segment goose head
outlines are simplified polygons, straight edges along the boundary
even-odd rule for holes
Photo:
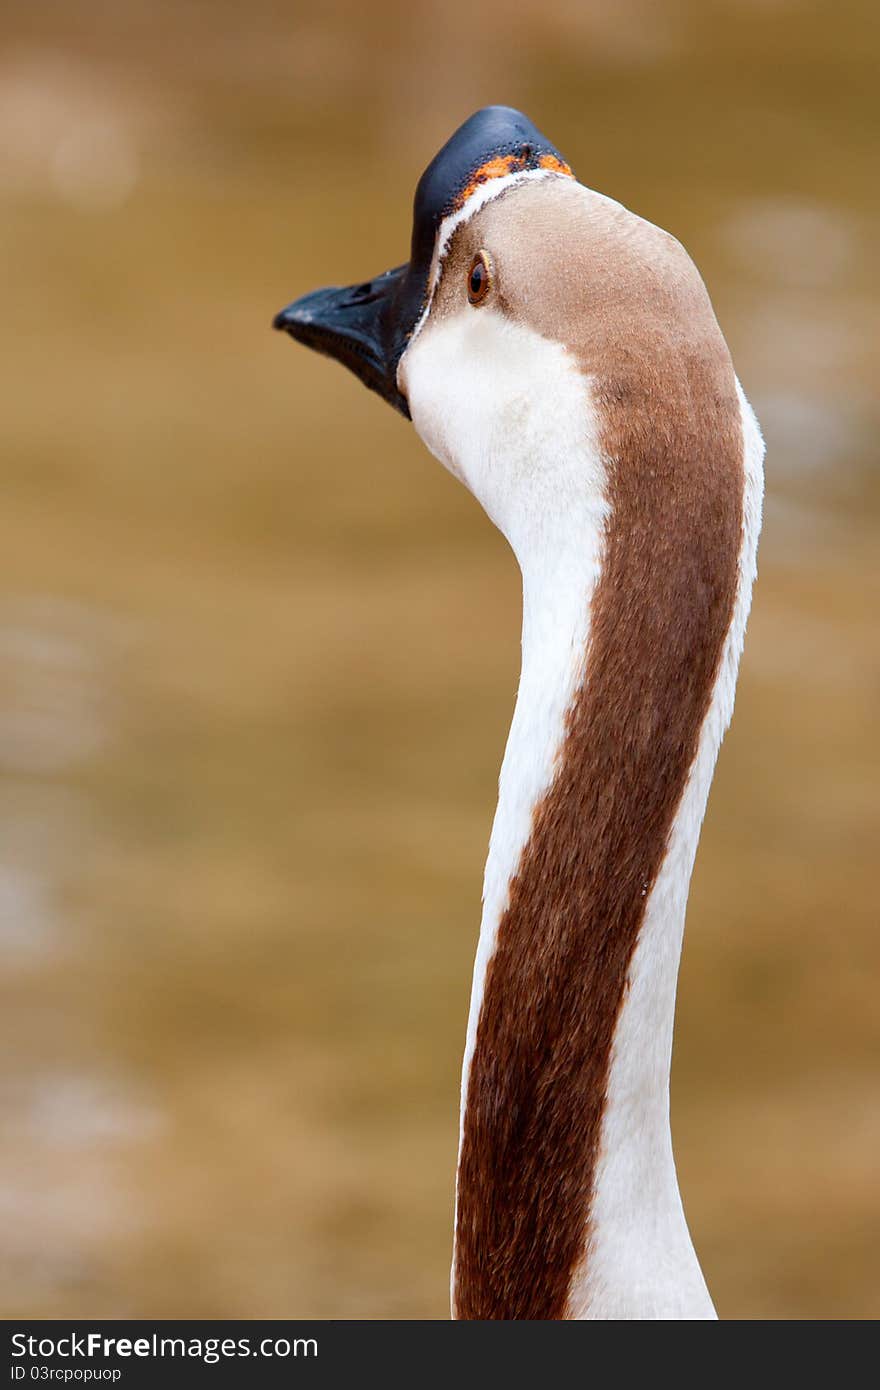
[[[417,184],[409,262],[355,286],[323,288],[300,297],[277,315],[273,326],[346,366],[408,419],[434,455],[472,491],[522,559],[537,530],[552,547],[570,521],[572,504],[583,500],[588,462],[604,455],[645,459],[652,435],[695,435],[708,428],[697,407],[719,370],[731,383],[732,367],[702,280],[688,255],[674,237],[577,181],[562,155],[522,112],[494,105],[471,115],[436,155]],[[599,519],[598,469],[593,468],[594,504]]]

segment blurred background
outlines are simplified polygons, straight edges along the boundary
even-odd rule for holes
[[[470,497],[429,457],[410,427],[344,371],[269,332],[273,312],[307,288],[357,280],[406,259],[414,182],[437,148],[475,107],[497,101],[523,107],[588,182],[676,233],[698,261],[767,439],[767,502],[759,576],[733,728],[723,749],[695,874],[682,972],[673,1083],[674,1134],[687,1216],[722,1317],[876,1317],[880,1311],[880,939],[877,928],[880,471],[878,467],[878,30],[873,0],[578,0],[281,4],[224,0],[6,0],[0,50],[0,203],[3,504],[0,513],[0,946],[2,953],[0,1112],[0,1308],[7,1317],[446,1317],[461,1052],[486,846],[518,670],[519,582],[514,560]]]

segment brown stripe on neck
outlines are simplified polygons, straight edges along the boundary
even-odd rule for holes
[[[652,370],[608,337],[609,371],[596,373],[594,352],[578,354],[591,373],[602,422],[611,509],[602,572],[594,594],[584,681],[571,706],[554,782],[537,808],[488,968],[469,1078],[459,1167],[455,1265],[455,1311],[461,1319],[556,1319],[564,1316],[573,1271],[583,1263],[615,1026],[650,889],[656,881],[708,709],[736,596],[744,475],[740,416],[730,358],[716,326],[713,332],[671,342],[660,332]]]

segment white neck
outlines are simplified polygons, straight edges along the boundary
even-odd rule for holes
[[[555,759],[563,739],[565,717],[582,677],[590,623],[590,604],[599,573],[601,541],[600,508],[595,517],[573,516],[571,541],[552,551],[522,547],[518,556],[523,583],[522,662],[516,704],[499,777],[499,795],[490,840],[483,885],[483,910],[475,963],[462,1080],[461,1116],[463,1122],[469,1067],[474,1048],[486,967],[495,947],[498,926],[508,903],[510,883],[531,833],[533,811],[552,782]]]
[[[516,704],[499,778],[499,796],[484,875],[482,920],[475,962],[462,1079],[461,1121],[463,1125],[469,1067],[475,1043],[486,968],[495,947],[498,926],[507,904],[510,883],[530,835],[534,810],[552,781],[555,759],[563,738],[565,716],[583,675],[593,593],[600,575],[604,529],[608,516],[605,468],[600,452],[597,417],[585,394],[585,382],[557,343],[536,342],[533,335],[508,329],[503,360],[513,380],[521,370],[516,351],[527,357],[530,375],[546,383],[540,410],[524,411],[508,434],[504,468],[519,479],[519,488],[496,487],[494,476],[480,476],[477,467],[469,468],[468,451],[460,447],[454,464],[430,436],[428,440],[439,456],[475,490],[488,514],[509,541],[521,569],[523,585],[522,661]],[[467,440],[481,463],[487,452],[476,428],[469,429]],[[499,392],[509,420],[517,408]],[[568,439],[559,440],[559,420],[568,422]],[[453,357],[459,347],[451,333],[448,353]],[[547,504],[548,493],[557,499],[552,509]],[[554,432],[544,414],[553,415]]]

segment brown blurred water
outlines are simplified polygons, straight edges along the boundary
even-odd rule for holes
[[[22,1],[5,8],[0,55],[0,244],[3,262],[0,559],[1,1310],[8,1316],[446,1316],[460,1062],[483,861],[517,672],[519,582],[512,557],[470,498],[426,454],[411,428],[342,371],[269,333],[272,312],[306,288],[361,278],[405,258],[413,182],[436,148],[471,110],[491,100],[522,106],[566,153],[580,177],[676,233],[700,264],[768,441],[766,522],[735,720],[720,761],[693,885],[680,993],[673,1085],[674,1128],[682,1188],[694,1237],[722,1316],[865,1317],[880,1314],[878,814],[878,564],[877,30],[874,4],[751,0],[609,3],[301,5]]]

